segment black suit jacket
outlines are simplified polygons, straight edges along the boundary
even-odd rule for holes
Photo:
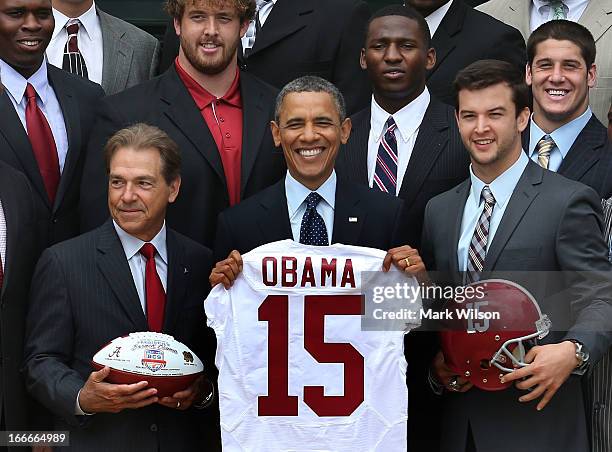
[[[469,173],[469,156],[462,143],[452,108],[432,98],[420,127],[418,134],[398,196],[405,201],[406,223],[402,225],[406,232],[409,245],[420,249],[422,222],[426,204],[434,196],[452,188],[465,179]],[[368,176],[367,159],[370,128],[371,108],[366,108],[351,118],[353,126],[349,140],[342,148],[336,163],[336,169],[340,177],[368,186]]]
[[[369,189],[360,185],[338,179],[335,198],[334,222],[331,243],[362,246],[387,250],[393,247],[405,244],[405,232],[402,227],[403,202],[389,195]],[[217,261],[225,259],[230,252],[235,249],[241,253],[245,253],[263,244],[285,239],[293,239],[286,198],[284,180],[281,181],[234,207],[227,210],[220,215],[214,255]],[[358,221],[350,221],[351,216]]]
[[[83,151],[94,124],[94,108],[104,93],[100,86],[48,64],[47,66],[49,83],[53,88],[62,110],[68,138],[68,151],[55,202],[51,205],[34,155],[26,132],[6,92],[0,94],[0,159],[25,174],[34,190],[37,208],[40,212],[38,230],[41,243],[46,246],[76,236],[79,231],[78,205],[83,163]]]
[[[81,193],[81,227],[85,232],[99,225],[108,217],[107,198],[107,179],[103,154],[103,148],[108,138],[121,128],[140,122],[157,126],[168,134],[178,145],[182,154],[181,190],[176,202],[170,205],[167,214],[167,222],[169,226],[206,246],[212,247],[218,213],[230,205],[222,163],[215,141],[190,94],[173,66],[164,74],[143,84],[103,100],[99,110],[98,119],[88,147]],[[269,125],[273,113],[276,90],[250,74],[240,72],[240,88],[243,104],[243,126],[241,172],[241,199],[246,198],[280,179],[286,170],[282,151],[274,147]]]
[[[0,294],[0,357],[2,364],[0,368],[0,416],[4,430],[28,430],[30,425],[28,409],[30,402],[27,397],[20,369],[23,358],[23,341],[25,330],[25,322],[30,281],[39,251],[36,235],[36,216],[34,195],[25,175],[0,162],[0,197],[6,225],[6,246],[5,259],[1,262],[4,276]]]
[[[30,393],[55,414],[55,430],[71,430],[70,444],[73,451],[149,451],[153,452],[207,450],[212,439],[206,436],[205,428],[210,425],[209,413],[192,409],[185,411],[172,410],[157,404],[136,410],[125,410],[117,414],[101,413],[86,417],[74,416],[77,395],[92,370],[91,359],[98,350],[114,338],[138,331],[148,331],[147,322],[137,294],[125,253],[110,219],[98,229],[45,250],[38,264],[32,283],[31,306],[27,322],[25,361],[26,380]],[[210,353],[202,301],[210,291],[207,280],[212,264],[211,251],[182,235],[167,228],[168,269],[167,294],[163,331],[184,343],[203,359],[208,370],[215,365],[208,359]]]
[[[516,66],[521,72],[525,72],[526,54],[526,48],[524,39],[518,30],[486,14],[476,10],[459,0],[454,0],[450,8],[444,17],[432,39],[432,45],[436,51],[436,64],[427,74],[427,85],[433,95],[442,101],[450,105],[455,105],[455,91],[453,87],[454,79],[459,71],[474,62],[483,59],[496,59],[509,62]]]
[[[241,58],[241,64],[244,69],[280,89],[289,82],[303,75],[317,75],[334,83],[341,91],[345,98],[349,115],[367,106],[370,94],[370,86],[365,72],[359,66],[360,49],[364,46],[366,26],[370,13],[366,2],[359,0],[278,0],[257,36],[254,46],[246,58]],[[167,28],[161,60],[161,69],[169,67],[178,53],[179,44],[172,22]]]
[[[563,161],[557,172],[567,178],[581,182],[593,188],[602,198],[606,199],[612,196],[612,147],[608,139],[607,130],[593,114],[589,121],[579,134]],[[522,134],[524,150],[529,150],[530,124]]]
[[[603,285],[592,285],[575,274],[561,272],[599,272],[606,276],[611,270],[603,237],[600,198],[591,188],[543,169],[533,162],[529,162],[510,198],[496,233],[488,248],[482,279],[490,278],[490,272],[522,271],[521,279],[531,273],[535,278],[527,278],[530,284],[523,283],[536,299],[543,313],[548,314],[554,326],[543,342],[558,342],[568,339],[577,339],[589,349],[592,361],[596,362],[609,347],[612,336],[612,301],[609,281]],[[445,407],[442,422],[442,451],[456,451],[458,445],[465,444],[469,424],[473,434],[476,450],[515,451],[516,444],[504,440],[527,430],[529,439],[520,450],[533,451],[588,451],[586,423],[579,377],[570,376],[542,412],[535,410],[536,402],[523,404],[517,401],[524,392],[512,387],[503,391],[487,392],[474,388],[462,394],[452,393],[445,394]],[[432,199],[426,207],[422,255],[428,269],[452,274],[456,283],[462,281],[458,271],[457,250],[463,212],[471,184],[469,179],[455,188]],[[569,290],[561,297],[558,289]],[[491,415],[491,408],[495,406],[495,415]]]

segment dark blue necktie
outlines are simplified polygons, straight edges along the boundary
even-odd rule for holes
[[[317,213],[316,207],[322,198],[318,193],[312,191],[305,200],[307,204],[306,211],[303,216],[300,231],[300,243],[308,245],[325,246],[329,244],[327,232],[324,220],[318,212]]]

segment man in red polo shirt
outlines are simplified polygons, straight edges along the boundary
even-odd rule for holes
[[[255,10],[255,0],[167,0],[166,6],[174,21],[176,32],[180,39],[180,51],[174,65],[158,78],[103,100],[100,107],[97,125],[88,145],[81,193],[80,216],[82,230],[90,230],[106,220],[106,179],[102,157],[103,143],[116,131],[132,123],[145,122],[161,128],[180,146],[183,159],[181,195],[168,211],[167,220],[170,227],[207,246],[212,246],[219,212],[279,180],[285,173],[283,154],[274,148],[269,126],[273,113],[276,90],[255,77],[238,69],[237,49]]]

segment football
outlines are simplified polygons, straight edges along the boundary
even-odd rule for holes
[[[99,370],[106,366],[110,367],[110,373],[105,381],[117,384],[131,384],[146,380],[149,388],[156,388],[160,397],[170,396],[189,387],[204,371],[203,363],[189,348],[169,335],[152,332],[136,332],[113,340],[97,352],[93,357],[92,362],[95,369]]]

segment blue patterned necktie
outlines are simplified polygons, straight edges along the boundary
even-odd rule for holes
[[[552,13],[552,20],[566,19],[567,15],[566,17],[565,7],[563,2],[559,0],[553,0],[549,2],[553,15]]]
[[[493,208],[495,204],[495,199],[488,185],[484,185],[481,195],[481,199],[484,199],[484,207],[477,224],[468,250],[467,273],[467,282],[471,283],[479,280],[481,271],[482,272],[487,251],[490,222]]]
[[[328,237],[325,223],[321,215],[317,212],[316,207],[323,198],[316,192],[311,192],[306,198],[307,207],[302,219],[300,231],[300,243],[308,245],[325,246],[329,245]]]
[[[394,132],[397,126],[392,116],[390,116],[385,125],[385,130],[378,149],[374,177],[374,186],[384,192],[396,195],[397,181],[398,157],[397,141]]]

